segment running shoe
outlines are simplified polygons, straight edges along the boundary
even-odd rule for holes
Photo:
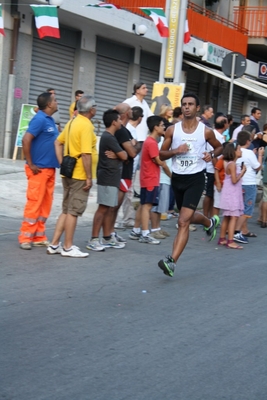
[[[238,234],[234,234],[234,241],[237,242],[244,244],[248,244],[248,242],[249,242],[247,238],[242,235],[242,233],[236,233]]]
[[[209,237],[209,241],[212,241],[216,236],[216,229],[220,223],[220,218],[216,215],[211,218],[210,219],[212,223],[211,227],[208,228],[204,227],[204,231],[205,230],[208,237]]]
[[[140,244],[141,243],[145,243],[148,244],[157,245],[161,243],[160,240],[156,239],[150,235],[144,236],[141,235],[139,239]]]
[[[166,237],[166,236],[162,234],[160,230],[152,232],[151,231],[150,236],[151,236],[156,239],[165,239]]]
[[[48,255],[61,254],[62,248],[61,242],[57,245],[59,246],[54,246],[50,245],[48,246],[46,251]]]
[[[31,243],[29,242],[25,242],[20,244],[20,248],[24,250],[31,250],[32,248]]]
[[[112,237],[110,238],[112,239],[107,240],[106,241],[103,237],[102,240],[101,244],[106,248],[108,248],[121,249],[125,247],[125,243],[120,243],[116,241],[116,238]]]
[[[162,229],[161,228],[160,233],[166,237],[170,237],[170,234],[166,231]]]
[[[158,263],[159,268],[163,271],[164,274],[168,276],[173,277],[176,266],[176,265],[173,258],[171,256],[167,256],[166,259],[162,260],[161,259]]]
[[[137,233],[132,230],[130,234],[129,233],[129,238],[133,240],[139,240],[141,236],[141,233]]]
[[[63,248],[62,247],[61,256],[65,257],[80,258],[85,258],[89,256],[89,253],[85,253],[81,252],[77,246],[72,246],[70,250],[67,251]]]
[[[50,242],[46,240],[43,241],[35,242],[34,242],[31,244],[35,247],[39,247],[37,246],[42,247],[48,247],[50,244]]]
[[[115,237],[116,241],[120,243],[127,243],[127,240],[121,236],[117,234],[119,233],[116,232],[112,234],[112,237]]]
[[[98,252],[103,251],[105,251],[105,246],[101,245],[98,238],[94,238],[96,239],[93,239],[89,241],[88,242],[86,246],[87,249],[90,250]]]

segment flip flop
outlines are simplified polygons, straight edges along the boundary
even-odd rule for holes
[[[245,234],[242,233],[243,236],[246,237],[255,238],[258,236],[256,234],[252,232],[249,232]]]
[[[243,249],[243,246],[238,245],[234,246],[232,246],[230,245],[237,244],[232,240],[228,240],[227,244],[226,245],[227,248],[232,249],[240,250]]]

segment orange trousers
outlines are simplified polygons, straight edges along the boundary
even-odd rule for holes
[[[45,223],[50,213],[52,205],[55,182],[55,168],[42,168],[40,173],[34,175],[27,163],[25,166],[25,172],[28,180],[27,195],[27,200],[24,212],[24,218],[21,226],[19,238],[18,236],[19,243],[32,242],[39,242],[47,240],[45,232]]]

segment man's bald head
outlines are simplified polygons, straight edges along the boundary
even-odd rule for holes
[[[130,106],[126,103],[120,103],[114,107],[115,110],[119,112],[122,122],[123,125],[126,126],[129,120],[132,116],[132,110]]]

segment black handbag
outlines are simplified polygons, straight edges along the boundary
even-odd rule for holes
[[[62,163],[60,167],[60,174],[68,178],[72,178],[73,172],[77,161],[81,156],[81,155],[76,158],[77,157],[72,157],[68,154],[63,157]],[[68,136],[65,144],[67,147],[67,153],[69,153],[69,134],[71,125],[73,121],[74,120],[72,120],[69,126],[68,132]]]

